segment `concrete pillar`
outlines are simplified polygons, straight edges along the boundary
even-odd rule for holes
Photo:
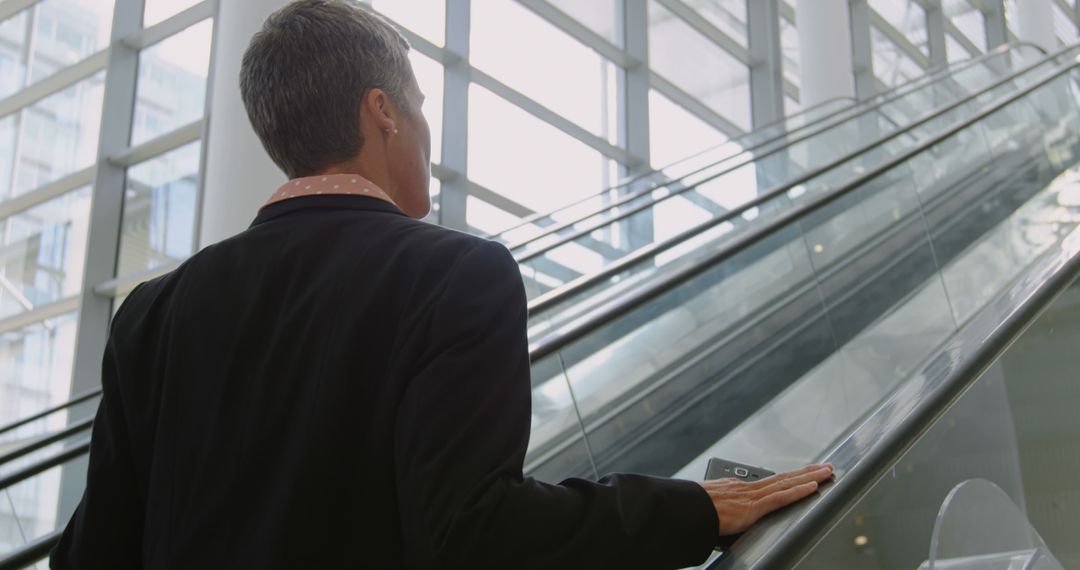
[[[801,102],[805,109],[835,97],[851,97],[855,96],[848,0],[798,0],[796,6],[796,18],[800,52]]]
[[[1020,41],[1026,41],[1039,46],[1048,52],[1055,51],[1057,44],[1051,0],[1023,0],[1017,3],[1017,36]]]
[[[210,80],[211,102],[206,154],[199,247],[204,247],[240,232],[248,226],[255,216],[259,207],[286,178],[265,152],[250,124],[240,96],[239,73],[243,54],[253,36],[272,12],[287,4],[289,0],[228,0],[219,3],[219,13],[215,25],[215,50],[213,72]]]

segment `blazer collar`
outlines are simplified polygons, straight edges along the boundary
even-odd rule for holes
[[[372,211],[399,215],[405,217],[409,217],[392,204],[380,199],[359,195],[316,195],[297,197],[264,206],[250,225],[252,227],[276,218],[298,211],[316,209],[342,209]]]

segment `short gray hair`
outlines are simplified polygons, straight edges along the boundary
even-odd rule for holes
[[[252,40],[243,58],[240,75],[241,94],[252,126],[271,158],[291,178],[313,175],[329,166],[355,157],[365,143],[359,129],[359,109],[363,95],[371,88],[383,89],[402,112],[408,112],[404,97],[411,78],[407,40],[384,19],[349,0],[299,0],[272,14]]]

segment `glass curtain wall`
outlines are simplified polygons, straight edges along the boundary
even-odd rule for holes
[[[95,173],[102,163],[127,168],[120,239],[113,246],[121,252],[112,274],[119,280],[142,280],[157,268],[167,268],[190,255],[195,247],[202,132],[216,3],[196,0],[146,0],[142,28],[118,38],[113,29],[115,11],[132,10],[144,3],[130,0],[41,0],[37,2],[0,2],[0,425],[69,399],[81,293],[107,284],[86,282],[86,260],[101,258],[88,250],[92,202],[105,188],[94,188]],[[0,551],[20,543],[41,528],[54,528],[60,499],[59,477],[42,477],[23,485],[0,505]],[[101,125],[105,108],[118,103],[105,100],[110,70],[109,46],[120,41],[138,50],[134,104],[120,113],[132,117],[125,147],[104,155],[100,142],[111,125]],[[3,435],[0,447],[5,448],[63,426],[68,418],[60,414]],[[16,520],[9,510],[12,502],[32,506],[38,516]]]

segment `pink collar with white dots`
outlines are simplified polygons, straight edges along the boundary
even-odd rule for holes
[[[293,198],[315,195],[355,195],[366,196],[383,200],[396,206],[393,200],[379,187],[362,176],[351,174],[334,174],[299,178],[288,181],[277,190],[262,207]]]

